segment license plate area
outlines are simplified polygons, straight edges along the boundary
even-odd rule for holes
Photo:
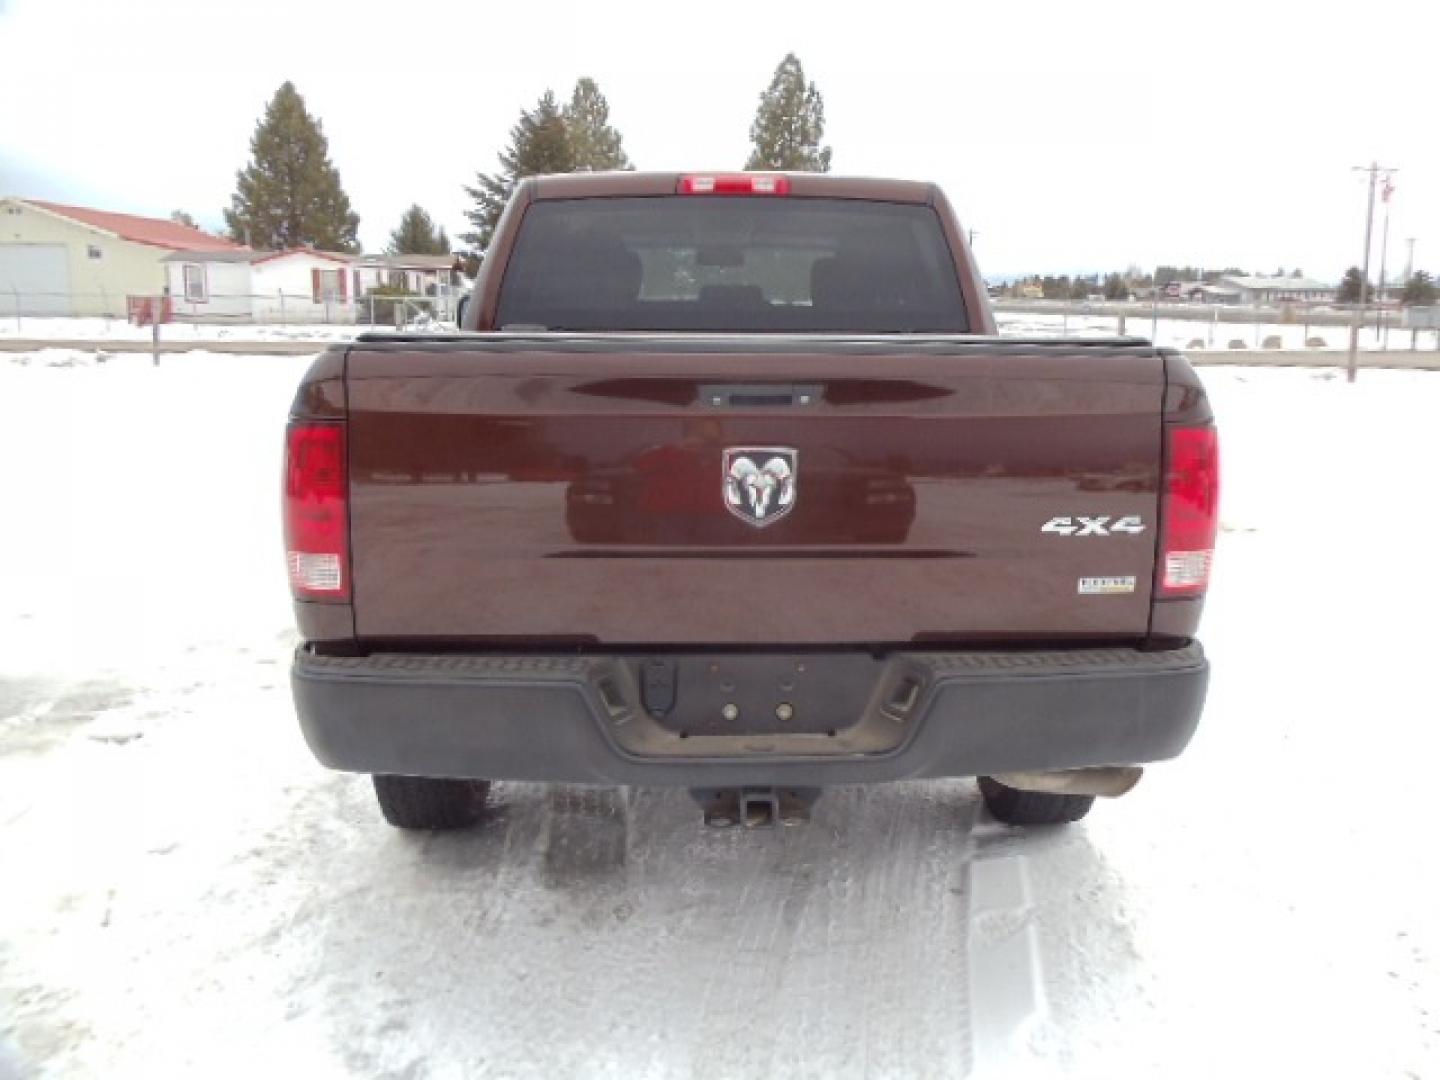
[[[643,658],[633,662],[643,710],[661,727],[680,736],[806,735],[835,736],[861,721],[884,670],[885,662],[863,653],[817,654],[798,656],[727,654]]]

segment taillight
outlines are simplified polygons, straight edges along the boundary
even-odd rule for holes
[[[689,175],[681,178],[678,185],[678,194],[752,195],[787,195],[790,190],[790,179],[782,175],[754,174],[731,174],[727,175]]]
[[[346,451],[345,429],[341,424],[297,421],[288,427],[284,493],[284,534],[291,589],[297,599],[348,599],[350,594],[348,547]]]
[[[1218,525],[1219,471],[1217,434],[1213,426],[1199,427],[1172,427],[1167,429],[1166,470],[1161,514],[1163,527],[1160,574],[1160,595],[1165,596],[1201,596],[1208,586]]]

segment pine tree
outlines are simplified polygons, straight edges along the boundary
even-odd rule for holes
[[[305,246],[334,251],[358,251],[357,234],[359,221],[341,185],[339,173],[328,158],[328,144],[319,121],[307,112],[303,99],[289,80],[273,96],[251,140],[251,162],[237,174],[237,189],[224,216],[232,238],[257,248],[282,249]]]
[[[547,90],[533,110],[522,110],[520,121],[512,128],[509,148],[498,155],[501,168],[497,173],[477,174],[477,185],[463,188],[475,202],[474,208],[465,212],[475,230],[460,237],[481,252],[488,248],[501,213],[520,179],[532,175],[573,172],[576,167],[575,153],[566,121],[551,92]]]
[[[1058,276],[1046,275],[1040,280],[1044,299],[1066,300],[1072,298],[1073,284],[1069,275],[1062,275]]]
[[[452,252],[450,242],[443,228],[437,228],[428,213],[415,203],[402,216],[399,226],[391,234],[388,249],[389,254],[411,254],[448,255]]]
[[[1362,277],[1360,267],[1351,266],[1346,272],[1340,285],[1337,297],[1337,302],[1345,304],[1357,304],[1362,301],[1361,290]],[[1373,298],[1373,285],[1367,282],[1365,286],[1366,298]]]
[[[1432,276],[1427,271],[1416,271],[1406,283],[1401,298],[1402,306],[1431,306],[1437,302],[1437,287]]]
[[[186,226],[193,229],[199,229],[199,226],[193,216],[183,209],[177,209],[171,213],[169,218],[172,222]]]
[[[824,108],[822,96],[814,83],[806,83],[802,66],[795,54],[788,53],[777,68],[768,89],[763,93],[750,131],[752,151],[744,167],[748,170],[773,170],[829,172],[832,149],[820,145],[824,131]]]
[[[582,171],[628,170],[633,167],[623,149],[621,135],[609,122],[609,105],[593,78],[583,77],[576,82],[569,104],[562,111],[572,144],[575,170]]]

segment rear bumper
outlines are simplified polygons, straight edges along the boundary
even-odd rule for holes
[[[1186,747],[1199,721],[1209,667],[1198,641],[1178,651],[1146,652],[1121,648],[1035,652],[897,653],[871,662],[877,675],[868,701],[856,703],[856,720],[837,734],[684,737],[671,727],[661,726],[643,709],[633,663],[619,656],[566,657],[380,654],[359,658],[323,657],[301,647],[291,670],[296,707],[306,740],[321,764],[355,772],[587,783],[711,787],[737,785],[821,785],[1147,763],[1175,757]]]

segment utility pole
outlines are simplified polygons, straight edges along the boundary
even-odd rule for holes
[[[1388,252],[1388,237],[1390,218],[1390,200],[1395,187],[1387,175],[1381,189],[1381,198],[1384,209],[1384,222],[1382,230],[1382,245],[1377,298],[1377,317],[1376,326],[1377,340],[1380,336],[1385,322],[1385,289]]]
[[[1347,381],[1352,383],[1356,380],[1358,340],[1368,301],[1368,272],[1372,242],[1375,189],[1379,175],[1383,172],[1387,177],[1396,170],[1379,166],[1377,162],[1370,165],[1352,167],[1353,171],[1369,172],[1369,179],[1365,234],[1365,244],[1361,268],[1360,301],[1356,308],[1352,319],[1347,368]]]
[[[1152,290],[1152,324],[1150,340],[1153,345],[1158,337],[1158,313],[1160,286],[1157,266],[1154,276],[1154,287]]]

